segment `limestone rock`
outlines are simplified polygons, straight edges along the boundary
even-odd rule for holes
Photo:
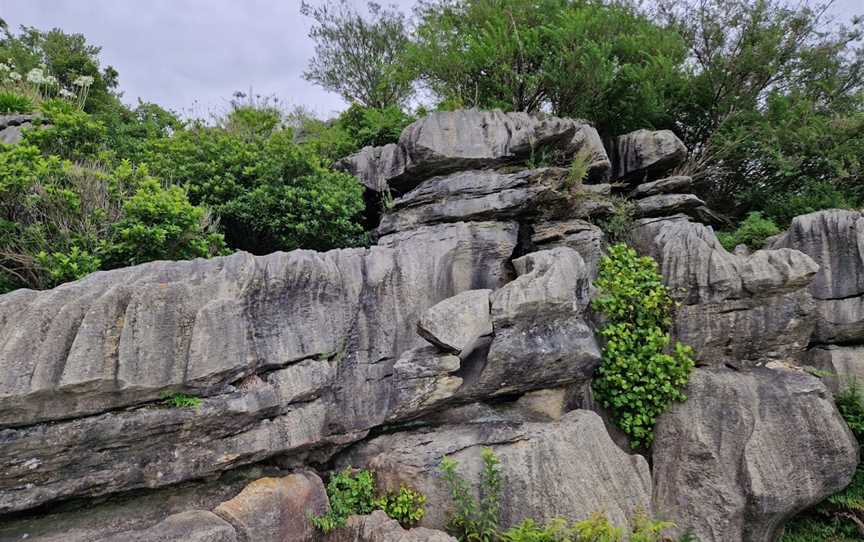
[[[620,136],[614,142],[613,160],[614,168],[613,178],[634,181],[640,181],[647,177],[652,177],[666,172],[678,165],[686,158],[687,150],[683,143],[674,133],[668,130],[652,131],[642,129]]]
[[[250,484],[238,495],[232,499],[219,505],[213,512],[228,522],[235,528],[240,540],[268,542],[307,542],[313,540],[316,531],[309,517],[325,514],[329,509],[328,497],[321,479],[313,473],[299,473],[281,478],[262,478]]]
[[[479,223],[430,226],[383,238],[380,246],[318,253],[302,251],[257,257],[242,253],[223,258],[185,262],[159,262],[99,274],[44,292],[21,291],[0,297],[0,424],[17,428],[0,429],[0,461],[7,466],[0,474],[0,514],[74,496],[96,496],[145,487],[159,487],[211,474],[279,455],[286,464],[301,465],[311,453],[326,456],[392,417],[394,364],[402,352],[425,344],[414,329],[425,309],[464,290],[501,287],[507,277],[507,262],[517,243],[517,226],[513,223]],[[163,393],[180,390],[206,396],[198,409],[170,409],[158,404]],[[50,419],[59,423],[33,425]]]
[[[588,411],[573,411],[564,415],[559,422],[541,423],[520,423],[483,417],[468,423],[382,436],[357,446],[338,460],[339,464],[361,466],[374,469],[381,488],[398,489],[402,483],[427,495],[427,513],[420,525],[432,528],[444,528],[450,501],[448,489],[438,473],[441,460],[447,455],[460,463],[458,471],[468,480],[477,481],[482,464],[480,454],[483,447],[491,447],[501,461],[502,473],[501,524],[505,529],[529,517],[541,522],[559,517],[575,520],[584,518],[596,511],[604,511],[615,525],[624,526],[638,509],[651,510],[651,483],[647,462],[641,456],[624,454],[610,439],[598,415]]]
[[[31,126],[36,117],[35,115],[27,114],[14,114],[10,115],[0,115],[0,144],[15,144],[22,141],[22,129]]]
[[[673,176],[655,181],[641,184],[632,190],[628,195],[631,199],[639,199],[661,194],[682,193],[688,193],[692,186],[692,178],[688,176]]]
[[[563,168],[542,168],[509,173],[469,170],[429,179],[410,192],[394,200],[391,208],[387,209],[377,230],[379,236],[411,229],[420,225],[462,221],[506,220],[521,217],[548,217],[571,218],[608,215],[608,202],[592,188],[597,185],[579,185],[571,187],[567,185],[568,170]]]
[[[462,110],[449,112],[435,112],[413,123],[404,130],[397,144],[377,149],[367,148],[341,161],[339,167],[355,174],[365,186],[380,192],[386,186],[401,194],[410,190],[426,179],[459,171],[488,168],[509,163],[527,160],[537,148],[555,148],[570,156],[580,153],[588,161],[589,179],[596,181],[608,178],[611,164],[597,132],[594,128],[580,121],[531,115],[526,113],[504,113],[497,111]]]
[[[811,348],[808,352],[808,358],[810,365],[820,370],[828,372],[830,376],[821,377],[824,383],[835,394],[845,390],[853,380],[859,385],[864,386],[864,346],[848,346],[827,345]]]
[[[606,242],[605,235],[601,229],[588,221],[577,219],[558,221],[544,221],[534,224],[531,240],[533,245],[542,250],[560,247],[569,247],[579,253],[588,268],[588,274],[592,279],[596,277],[600,259],[604,253]]]
[[[201,542],[239,542],[244,539],[238,538],[231,525],[212,512],[204,511],[191,511],[170,516],[158,524],[145,530],[126,532],[100,539],[103,542],[163,542],[168,541]]]
[[[490,298],[491,290],[472,290],[460,293],[437,304],[426,311],[418,322],[418,333],[432,344],[443,350],[463,357],[467,355],[481,336],[491,335],[493,330],[490,312]]]
[[[816,212],[796,217],[787,231],[773,241],[770,248],[789,248],[798,250],[813,258],[819,266],[819,271],[809,289],[816,300],[842,299],[864,294],[864,217],[861,212],[836,209]]]
[[[671,295],[683,303],[677,311],[673,329],[675,338],[694,348],[698,359],[704,363],[715,365],[745,363],[750,364],[767,360],[796,360],[802,356],[815,326],[815,307],[807,288],[818,268],[811,258],[798,251],[786,249],[758,251],[746,257],[728,253],[719,243],[711,228],[692,222],[683,215],[664,219],[645,219],[638,221],[632,237],[634,244],[640,252],[652,256],[657,262]]]
[[[334,531],[324,537],[324,542],[456,542],[454,538],[441,531],[419,527],[408,530],[403,529],[396,520],[391,519],[382,511],[378,510],[369,515],[349,517],[345,527]]]
[[[463,383],[463,379],[453,374],[461,368],[460,357],[446,353],[440,353],[436,348],[428,346],[407,351],[393,366],[394,377],[393,382],[394,386],[392,404],[388,419],[395,420],[416,417],[440,405],[454,396]]]
[[[649,217],[668,216],[683,212],[686,213],[693,209],[703,206],[705,203],[693,194],[658,194],[639,199],[635,201],[637,217]]]
[[[860,342],[864,339],[864,295],[841,299],[815,300],[816,323],[812,338],[813,342],[821,344],[844,344]]]
[[[660,418],[656,427],[653,451],[654,502],[656,514],[676,522],[680,534],[689,531],[703,542],[773,542],[779,537],[784,523],[796,513],[845,487],[851,479],[858,463],[858,444],[837,411],[830,393],[817,379],[801,371],[763,368],[744,372],[722,369],[696,369],[686,391],[688,400],[676,404]]]

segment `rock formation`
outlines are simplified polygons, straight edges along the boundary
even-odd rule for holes
[[[775,541],[787,518],[847,485],[858,462],[857,447],[823,383],[796,367],[804,362],[858,375],[864,336],[864,264],[858,251],[861,214],[836,211],[802,217],[768,249],[744,255],[725,252],[709,225],[715,215],[691,192],[691,178],[668,175],[687,153],[673,133],[640,131],[613,139],[607,151],[593,127],[579,120],[475,110],[435,113],[407,127],[397,144],[363,150],[340,163],[375,195],[391,194],[369,248],[233,256],[182,262],[157,262],[105,272],[43,292],[20,290],[0,298],[0,540],[306,542],[315,538],[308,518],[328,508],[320,474],[348,465],[375,470],[381,491],[407,484],[427,495],[427,514],[420,527],[407,531],[381,512],[355,517],[325,540],[448,542],[443,530],[451,500],[436,473],[442,457],[453,456],[468,480],[478,473],[480,449],[490,446],[503,461],[502,527],[526,518],[575,520],[604,511],[614,524],[625,527],[639,510],[654,511],[708,541]],[[627,232],[636,250],[654,257],[679,306],[672,330],[677,339],[694,347],[699,364],[687,391],[689,398],[661,417],[649,461],[614,439],[586,393],[603,351],[590,302],[598,263],[608,243],[602,222],[618,211],[613,196],[633,199],[637,220]],[[164,398],[180,392],[201,398],[196,408],[171,408]],[[573,178],[567,162],[580,159],[588,170],[584,178]],[[557,159],[540,167],[538,155]]]

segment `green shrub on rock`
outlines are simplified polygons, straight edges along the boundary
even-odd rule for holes
[[[348,517],[355,514],[370,514],[376,507],[374,493],[374,477],[372,473],[366,470],[355,471],[349,467],[331,477],[326,488],[331,510],[323,515],[312,518],[312,524],[326,534],[345,525]]]
[[[665,350],[670,341],[668,329],[672,322],[672,310],[675,303],[663,283],[655,261],[648,257],[639,257],[633,249],[621,243],[611,246],[608,255],[601,259],[598,278],[595,282],[600,294],[592,303],[594,309],[603,313],[607,320],[600,334],[605,340],[602,363],[593,382],[593,388],[599,402],[611,410],[618,425],[630,436],[632,447],[648,446],[653,440],[653,428],[657,417],[665,411],[672,402],[687,399],[682,390],[688,381],[690,372],[694,365],[692,349],[678,342],[670,354]]]
[[[425,507],[426,497],[420,493],[404,486],[401,486],[399,492],[388,493],[376,500],[375,505],[382,510],[391,518],[397,520],[404,528],[410,528],[421,520],[425,514]]]
[[[749,248],[755,250],[761,249],[769,237],[779,234],[780,230],[776,224],[769,218],[764,218],[760,212],[750,212],[735,231],[731,232],[717,232],[717,238],[726,250],[732,251],[738,244],[744,244]]]
[[[475,498],[469,485],[456,471],[458,464],[455,460],[445,457],[440,466],[442,476],[448,486],[454,507],[449,523],[449,531],[461,541],[492,542],[499,540],[500,503],[501,482],[500,463],[494,452],[486,447],[482,452],[483,468],[479,487],[480,499]]]

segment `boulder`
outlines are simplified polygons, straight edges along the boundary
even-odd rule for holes
[[[454,538],[441,531],[420,527],[407,530],[403,529],[396,520],[391,519],[382,511],[378,510],[369,515],[349,517],[345,527],[338,529],[323,537],[324,542],[457,542]]]
[[[864,296],[856,296],[842,299],[815,300],[815,312],[816,316],[815,329],[812,336],[812,342],[820,344],[840,344],[859,343],[864,341]]]
[[[600,259],[604,254],[606,243],[604,232],[597,226],[585,220],[576,219],[557,221],[542,221],[534,224],[530,243],[541,250],[550,249],[560,247],[568,247],[579,253],[588,268],[588,274],[592,279],[596,277]]]
[[[667,172],[683,162],[687,155],[687,149],[681,140],[672,132],[668,130],[652,131],[642,129],[617,137],[613,144],[613,178],[634,182],[643,181]]]
[[[507,280],[507,262],[517,243],[517,227],[514,223],[479,223],[431,226],[382,238],[380,246],[318,253],[305,250],[259,257],[239,253],[228,257],[184,262],[160,262],[100,273],[46,292],[19,291],[0,297],[0,425],[0,459],[7,468],[0,472],[0,514],[74,496],[95,496],[145,487],[161,487],[278,456],[288,465],[301,465],[311,453],[325,456],[393,416],[393,364],[404,351],[424,345],[414,327],[426,309],[464,290],[498,288]],[[199,408],[166,408],[161,396],[176,390],[204,396]]]
[[[475,488],[482,466],[481,449],[490,447],[500,459],[502,476],[501,527],[508,528],[529,517],[541,522],[559,517],[575,520],[587,518],[592,512],[605,512],[614,524],[624,527],[638,510],[651,510],[651,481],[647,463],[642,456],[625,454],[610,439],[599,416],[592,412],[578,410],[564,414],[558,422],[539,423],[535,422],[522,423],[484,416],[469,422],[382,436],[356,446],[336,460],[338,464],[361,466],[375,470],[377,482],[382,489],[398,489],[401,483],[420,491],[427,496],[426,514],[420,525],[432,528],[444,528],[452,504],[448,490],[438,471],[442,459],[449,456],[459,462],[458,472]]]
[[[703,542],[773,542],[780,536],[784,523],[795,514],[845,487],[851,480],[858,463],[858,444],[836,409],[830,393],[820,381],[800,370],[759,368],[743,372],[718,368],[695,370],[686,391],[688,400],[673,405],[657,422],[653,450],[654,512],[677,523],[679,535],[689,531]]]
[[[328,497],[321,479],[313,473],[300,473],[281,478],[261,478],[248,485],[242,492],[232,499],[219,505],[214,511],[215,514],[229,522],[237,532],[240,540],[267,542],[307,542],[314,539],[316,532],[310,518],[316,516],[325,514],[329,509]]]
[[[608,201],[593,187],[609,185],[568,185],[569,170],[562,168],[541,168],[509,173],[469,170],[429,179],[410,192],[394,200],[392,205],[385,213],[377,230],[379,236],[415,228],[421,225],[463,221],[478,221],[523,218],[584,218],[609,214]]]
[[[525,161],[541,148],[556,149],[566,156],[572,156],[578,153],[588,161],[589,179],[593,181],[608,179],[611,164],[597,132],[593,127],[580,121],[534,115],[519,112],[505,113],[498,111],[461,110],[449,112],[434,112],[405,128],[397,144],[377,149],[367,148],[341,161],[337,167],[355,174],[365,186],[380,192],[386,186],[400,194],[407,192],[426,179],[459,171],[489,168],[509,163]]]
[[[692,194],[659,194],[636,200],[635,205],[635,212],[638,217],[654,217],[674,215],[680,213],[687,213],[692,210],[704,205],[704,202]]]
[[[443,351],[466,357],[481,336],[492,335],[492,322],[490,314],[490,298],[491,290],[471,290],[456,295],[437,304],[426,311],[418,322],[418,333],[428,341]]]
[[[864,388],[864,346],[848,346],[824,345],[811,348],[808,352],[809,364],[817,369],[829,373],[821,378],[828,388],[835,394],[847,389],[851,382],[854,381]]]
[[[633,243],[641,253],[652,256],[657,262],[671,295],[683,304],[676,312],[673,328],[675,338],[694,348],[699,361],[711,365],[734,364],[752,364],[768,360],[796,360],[802,357],[815,325],[815,306],[806,288],[819,269],[813,260],[799,251],[787,249],[757,251],[747,256],[731,254],[722,247],[711,229],[680,215],[664,219],[645,219],[638,221],[632,235]]]
[[[13,114],[9,115],[0,115],[0,144],[15,144],[22,141],[22,129],[32,126],[33,122],[37,117],[31,114]]]
[[[637,186],[627,196],[632,199],[639,199],[662,194],[686,193],[690,191],[693,183],[692,178],[688,176],[673,176],[655,181],[641,184]]]
[[[407,351],[393,366],[393,377],[392,406],[388,416],[388,420],[397,420],[420,416],[453,398],[463,383],[463,379],[455,374],[461,367],[460,358],[452,354],[439,352],[437,348],[428,346]]]

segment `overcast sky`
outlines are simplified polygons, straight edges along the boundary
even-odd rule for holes
[[[135,103],[139,97],[187,114],[204,115],[209,111],[223,109],[234,91],[253,89],[256,94],[277,95],[287,106],[304,105],[325,117],[344,108],[345,104],[338,96],[307,83],[301,75],[314,48],[307,35],[311,21],[299,14],[300,0],[0,0],[0,16],[12,27],[26,25],[44,29],[59,27],[65,31],[83,33],[90,43],[102,46],[102,63],[115,66],[120,75],[120,85],[126,103]],[[864,11],[864,0],[836,0],[836,13],[844,18]],[[416,0],[386,0],[380,3],[393,3],[407,10]]]

